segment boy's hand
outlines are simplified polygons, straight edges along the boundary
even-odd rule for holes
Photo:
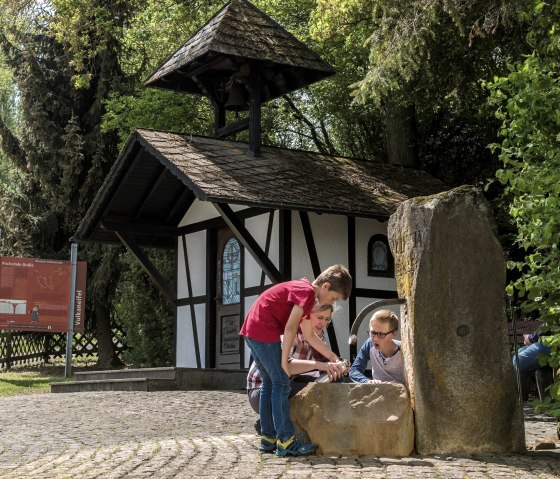
[[[339,361],[339,358],[335,353],[331,352],[331,353],[327,358],[329,362],[335,362]]]
[[[335,362],[330,362],[326,363],[326,371],[329,376],[330,381],[335,381],[340,378],[341,378],[344,373],[345,368],[339,364]]]

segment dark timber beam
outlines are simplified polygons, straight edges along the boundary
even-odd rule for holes
[[[280,244],[279,261],[280,269],[283,275],[284,281],[291,279],[292,273],[291,263],[292,259],[292,251],[291,246],[292,240],[291,217],[291,210],[279,210],[279,232]]]
[[[224,138],[238,132],[243,131],[249,128],[249,122],[250,124],[249,118],[243,118],[217,129],[215,134],[216,138]]]
[[[310,223],[308,213],[304,211],[300,211],[299,213],[303,231],[313,272],[315,279],[321,272],[320,266]]]
[[[129,250],[137,260],[148,275],[156,284],[164,296],[175,306],[177,302],[177,294],[153,264],[147,256],[141,249],[134,239],[129,236],[125,231],[114,231],[121,241]]]
[[[139,224],[123,223],[107,220],[101,221],[101,226],[108,231],[128,233],[146,235],[168,237],[179,237],[179,232],[178,228],[174,227],[161,226],[161,225],[145,223]]]
[[[353,279],[351,294],[348,302],[349,304],[349,329],[352,325],[357,313],[355,286],[356,270],[356,223],[355,218],[349,216],[347,219],[348,254],[348,269]],[[357,355],[357,344],[351,344],[349,350],[350,356],[349,358],[352,363]]]
[[[270,245],[271,241],[272,233],[274,218],[274,212],[272,211],[269,215],[269,219],[268,223],[265,248],[265,253],[268,258],[269,255]],[[263,287],[265,282],[265,275],[264,271],[262,271],[261,276],[260,286]]]
[[[230,206],[224,203],[212,203],[229,227],[233,232],[237,238],[249,252],[274,284],[281,282],[283,279],[281,274],[264,252],[230,207]]]

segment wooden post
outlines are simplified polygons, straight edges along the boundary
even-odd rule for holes
[[[8,330],[6,337],[7,338],[6,345],[6,369],[10,369],[11,367],[11,358],[13,350],[12,349],[12,332]]]

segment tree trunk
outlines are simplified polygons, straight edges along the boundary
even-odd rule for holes
[[[385,102],[387,154],[389,164],[405,167],[418,168],[418,161],[416,143],[416,126],[415,109],[414,105],[399,105],[389,101]]]
[[[98,347],[98,361],[97,366],[103,369],[108,369],[122,367],[122,363],[116,354],[112,339],[112,335],[110,321],[110,312],[108,306],[99,302],[95,306],[96,332]]]

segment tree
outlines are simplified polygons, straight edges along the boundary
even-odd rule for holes
[[[115,135],[101,133],[100,128],[101,118],[104,113],[104,102],[110,92],[127,84],[117,63],[120,50],[119,33],[134,8],[129,2],[80,1],[74,2],[17,2],[6,0],[2,2],[0,46],[13,75],[13,80],[18,93],[18,123],[13,125],[0,118],[3,152],[18,171],[13,190],[2,198],[0,216],[8,231],[12,246],[9,253],[62,258],[68,257],[68,243],[117,154],[117,139]],[[108,368],[117,362],[111,341],[110,318],[105,305],[110,303],[115,288],[108,287],[118,279],[119,270],[108,267],[109,274],[100,275],[98,265],[110,262],[110,253],[98,247],[83,248],[80,255],[90,262],[90,285],[98,286],[90,291],[90,297],[98,300],[90,310],[94,311],[99,346],[99,366]],[[82,64],[74,63],[73,51],[54,32],[61,31],[64,14],[70,12],[73,31],[82,39],[87,39],[88,49],[84,48]],[[75,37],[67,36],[69,46]]]
[[[520,13],[520,18],[530,26],[527,40],[533,51],[522,60],[512,60],[508,66],[509,72],[505,75],[496,77],[487,84],[498,119],[502,122],[500,130],[501,143],[493,145],[504,167],[497,172],[497,177],[505,186],[505,194],[509,202],[509,212],[517,228],[515,243],[521,251],[521,257],[518,261],[511,260],[507,266],[516,273],[517,278],[508,287],[508,294],[522,298],[522,309],[529,314],[535,314],[546,323],[546,329],[550,335],[546,341],[553,349],[548,361],[553,368],[560,367],[560,293],[558,287],[560,280],[560,261],[559,252],[560,230],[560,115],[558,111],[560,100],[560,5],[556,3],[547,4],[535,1]],[[560,379],[557,375],[550,395],[543,407],[560,419]]]
[[[402,163],[401,157],[412,164],[416,153],[418,165],[452,186],[468,182],[482,182],[494,173],[496,164],[486,146],[493,140],[491,124],[493,116],[486,104],[487,93],[480,88],[480,79],[489,79],[505,67],[504,58],[508,53],[520,54],[526,47],[516,20],[517,5],[526,3],[522,0],[512,2],[471,0],[467,1],[451,0],[436,2],[429,0],[400,1],[380,0],[343,0],[336,2],[318,0],[312,19],[314,38],[333,45],[343,45],[347,51],[364,49],[359,55],[350,56],[361,76],[352,84],[355,104],[373,104],[380,109],[380,116],[386,120],[376,128],[386,126],[387,154],[389,162]],[[400,152],[392,147],[399,138],[407,151]]]

